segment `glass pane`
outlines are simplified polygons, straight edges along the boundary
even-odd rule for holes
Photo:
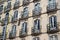
[[[40,19],[39,21],[38,19],[34,21],[34,26],[36,29],[40,29]]]
[[[53,16],[49,18],[50,27],[57,27],[57,20],[56,16]]]
[[[17,18],[18,17],[18,13],[17,9],[14,13],[14,18]]]
[[[16,25],[13,25],[12,27],[12,31],[13,35],[16,35]]]
[[[28,12],[28,7],[25,7],[23,10],[23,15],[24,17],[28,16],[29,10]]]
[[[50,35],[50,40],[58,40],[57,35],[52,35],[51,37]]]
[[[22,28],[25,33],[27,29],[27,23],[25,21],[22,25]]]

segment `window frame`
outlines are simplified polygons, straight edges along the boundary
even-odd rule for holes
[[[27,22],[23,22],[22,25],[22,32],[27,32]]]
[[[54,28],[55,27],[57,27],[57,16],[51,16],[50,18],[49,16],[49,24],[51,24],[50,27]],[[54,26],[52,25],[52,20],[53,22],[52,18],[53,17],[54,21]],[[56,26],[55,24],[56,22]]]
[[[56,35],[50,35],[49,38],[49,40],[54,40],[52,39],[58,40],[58,36]]]
[[[40,37],[34,37],[33,40],[40,40]]]
[[[41,20],[38,19],[34,20],[34,28],[37,28],[39,31],[40,27],[40,21]],[[35,22],[39,21],[38,22],[38,23]]]

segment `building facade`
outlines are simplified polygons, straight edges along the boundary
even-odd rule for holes
[[[60,40],[60,0],[0,0],[0,40]]]

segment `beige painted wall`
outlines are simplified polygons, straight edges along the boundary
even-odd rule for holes
[[[49,40],[49,35],[46,33],[44,32],[47,32],[47,24],[50,22],[48,21],[50,16],[52,15],[56,15],[57,17],[57,22],[60,22],[60,10],[58,10],[55,14],[51,13],[53,14],[49,15],[47,13],[42,15],[38,17],[38,20],[39,18],[41,22],[40,26],[41,24],[41,32],[45,33],[37,36],[40,37],[41,40]],[[30,17],[32,18],[28,18],[28,20],[26,22],[28,23],[28,35],[30,36],[25,37],[26,40],[32,40],[33,37],[34,39],[34,36],[29,35],[31,34],[31,29],[33,26],[33,22],[36,18]],[[48,2],[48,0],[42,0],[39,2],[42,9],[42,11],[40,12],[45,13],[47,10],[46,9]],[[18,24],[19,21],[16,22],[18,23],[14,23],[17,25],[17,34],[16,32],[17,35],[15,36],[19,36],[19,31],[21,30],[22,22],[24,22],[26,20],[21,20],[19,27]],[[34,3],[30,3],[27,7],[29,8],[29,16],[32,16],[32,11],[34,8]],[[11,5],[12,3],[12,8],[11,8],[12,10],[8,13],[11,15],[9,15],[10,19],[9,21],[11,21],[11,17],[12,19],[11,14],[13,16],[15,10],[14,10],[12,9],[13,7],[13,6],[15,2],[15,0],[10,1],[12,2]],[[12,25],[14,24],[10,23],[7,25],[7,33],[8,31],[7,38],[10,37],[8,36],[10,31],[11,31]],[[20,17],[21,13],[21,10],[22,12],[24,7],[22,6],[17,9],[16,10],[18,10],[19,15],[18,16],[18,20],[21,16]],[[60,40],[60,32],[56,33],[57,36],[58,34],[58,39]],[[58,4],[58,9],[60,6],[60,1],[59,3],[60,0],[57,0]],[[2,13],[1,17],[4,18],[5,17],[5,13]],[[20,40],[22,39],[18,37],[14,39],[12,40]],[[5,3],[2,5],[6,6],[7,4],[7,2],[3,2]],[[20,5],[22,5],[22,0],[20,0]],[[1,25],[0,27],[0,31],[2,29]],[[29,1],[32,2],[34,0]],[[8,38],[7,40],[9,40]],[[3,11],[4,11],[4,10],[3,9]],[[59,27],[60,29],[60,26]]]

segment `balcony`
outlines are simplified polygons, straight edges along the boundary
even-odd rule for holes
[[[39,2],[41,0],[33,0],[33,2]]]
[[[28,5],[29,4],[29,0],[23,0],[23,6]]]
[[[3,40],[3,35],[4,34],[0,33],[0,40]],[[4,40],[6,40],[7,36],[7,32],[6,31],[5,38]]]
[[[5,20],[4,17],[1,21],[1,26],[4,26],[5,25],[4,20]]]
[[[47,24],[47,33],[55,33],[59,31],[59,30],[58,26],[54,27],[50,27],[50,23],[48,26]]]
[[[23,11],[21,18],[28,18],[28,16],[29,12],[27,11]]]
[[[17,22],[18,19],[13,17],[12,18],[11,22],[13,23]]]
[[[11,9],[11,2],[9,2],[7,6],[4,7],[4,12],[9,12]]]
[[[34,16],[42,14],[41,13],[41,8],[39,7],[35,7],[37,8],[34,8],[32,12],[33,14],[32,15]]]
[[[7,20],[6,21],[4,17],[1,21],[1,26],[4,26],[6,23],[8,26],[9,20],[10,19]]]
[[[0,5],[0,14],[2,14],[3,9],[3,5]]]
[[[21,38],[24,37],[28,36],[27,35],[27,30],[25,31],[21,30],[20,33],[19,33]]]
[[[14,9],[19,8],[20,4],[19,0],[18,2],[15,2],[14,7]]]
[[[16,33],[10,33],[9,35],[9,39],[14,39],[16,37]]]
[[[32,32],[31,32],[33,36],[39,35],[41,32],[41,30],[34,27],[32,28]]]
[[[52,12],[57,10],[57,3],[49,3],[47,6],[47,12]]]

